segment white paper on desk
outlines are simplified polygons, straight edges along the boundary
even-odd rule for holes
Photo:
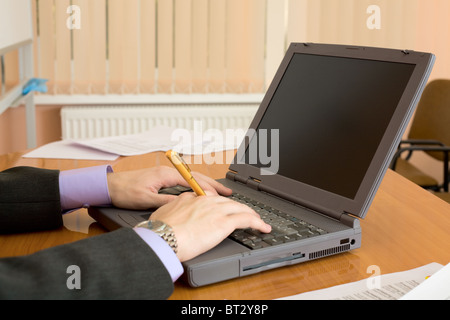
[[[120,156],[113,154],[84,146],[68,141],[62,140],[64,141],[59,141],[50,143],[40,147],[22,156],[25,158],[38,158],[65,159],[88,160],[101,160],[112,161],[118,158]]]
[[[143,133],[137,134],[116,136],[92,139],[80,140],[73,140],[73,142],[82,145],[99,150],[112,153],[123,156],[131,156],[144,154],[157,151],[166,151],[172,148],[174,144],[170,139],[170,135],[173,129],[166,127],[160,127],[149,130]]]
[[[450,263],[445,266],[431,276],[430,278],[425,280],[424,282],[401,298],[401,300],[450,300]]]
[[[336,286],[330,288],[308,292],[297,295],[282,298],[279,300],[397,300],[422,283],[428,277],[440,270],[443,266],[437,263],[433,263],[414,269],[406,271],[382,275],[347,284]]]
[[[103,151],[117,154],[123,156],[131,156],[144,154],[157,151],[165,151],[173,149],[183,154],[192,155],[228,150],[237,148],[243,138],[244,134],[240,134],[241,132],[245,133],[245,130],[236,130],[236,136],[231,139],[225,139],[226,133],[215,131],[216,135],[196,131],[175,128],[163,126],[158,126],[140,134],[126,135],[102,138],[81,140],[72,140],[75,143]],[[220,137],[224,137],[221,141]]]

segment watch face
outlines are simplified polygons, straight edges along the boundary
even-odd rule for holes
[[[149,228],[152,230],[156,231],[160,231],[164,229],[165,225],[166,224],[162,222],[157,220],[149,220],[148,223]]]

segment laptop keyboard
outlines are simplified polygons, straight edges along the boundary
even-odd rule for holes
[[[274,246],[310,237],[321,235],[327,233],[325,230],[285,213],[257,201],[234,192],[230,197],[231,199],[244,204],[248,206],[258,213],[264,221],[272,226],[272,231],[268,234],[262,233],[257,230],[251,229],[236,229],[229,237],[229,238],[251,249],[258,249],[271,246]]]

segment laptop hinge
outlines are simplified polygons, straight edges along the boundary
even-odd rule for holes
[[[346,212],[344,212],[339,219],[341,223],[352,228],[358,228],[360,227],[360,223],[358,218]]]
[[[261,182],[261,180],[251,177],[248,179],[247,180],[247,186],[248,186],[253,189],[255,190],[259,190],[259,186]]]
[[[250,177],[244,178],[245,177],[239,175],[235,172],[231,171],[228,171],[226,175],[226,178],[231,180],[240,182],[246,185],[255,190],[259,190],[259,187],[261,180],[254,178]]]
[[[289,197],[284,196],[284,197],[274,190],[266,186],[260,186],[261,181],[258,179],[250,177],[245,178],[233,171],[227,171],[226,178],[231,180],[240,182],[258,191],[262,191],[267,193],[273,196],[279,197],[285,201],[289,201],[296,205],[300,206],[339,221],[345,225],[352,227],[359,227],[359,220],[350,213],[344,211],[344,212],[339,213],[336,211],[330,211],[323,208],[314,208],[313,206],[309,206],[305,203],[301,203],[296,199],[292,199]]]
[[[235,172],[231,171],[228,171],[226,175],[226,178],[232,180],[232,181],[236,181],[240,182],[244,184],[248,184],[247,183],[248,178],[244,178]]]
[[[236,179],[235,180],[236,172],[232,171],[228,171],[226,174],[226,179],[228,179],[233,181],[237,180]]]

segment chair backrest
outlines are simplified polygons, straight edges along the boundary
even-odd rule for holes
[[[417,110],[412,123],[409,135],[409,139],[425,139],[438,140],[448,146],[450,146],[450,80],[434,80],[427,85],[425,89],[418,105]],[[438,160],[443,161],[443,154],[436,152],[427,152],[429,155]]]

